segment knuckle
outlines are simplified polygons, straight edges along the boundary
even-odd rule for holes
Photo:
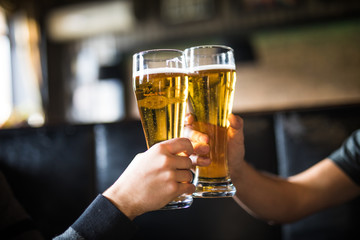
[[[179,189],[179,184],[175,182],[170,182],[168,185],[168,189],[171,194],[172,192],[172,194],[177,192]]]
[[[158,144],[160,143],[157,143],[150,147],[151,148],[147,151],[151,152],[150,151],[155,153],[159,153],[161,148],[162,147]]]
[[[139,153],[135,155],[134,159],[138,159],[142,157],[144,153]]]
[[[160,166],[161,168],[166,169],[170,168],[171,164],[171,159],[165,156],[166,157],[161,158],[160,161],[161,161]]]
[[[157,151],[162,152],[166,149],[166,147],[165,143],[161,142],[159,143],[158,143],[154,145]]]
[[[175,182],[175,172],[173,171],[167,171],[164,175],[164,180],[167,182]]]

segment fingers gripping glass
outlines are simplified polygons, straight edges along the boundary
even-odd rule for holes
[[[179,50],[165,49],[159,49],[155,50],[151,50],[138,53],[133,56],[133,85],[146,141],[148,148],[159,142],[174,138],[182,137],[188,93],[188,81],[183,60],[183,52]],[[186,208],[191,205],[193,200],[191,194],[183,194],[166,205],[163,209],[175,209]]]

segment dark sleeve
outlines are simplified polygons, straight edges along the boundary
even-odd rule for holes
[[[100,194],[96,198],[83,213],[68,230],[58,237],[54,238],[55,240],[66,239],[78,239],[95,240],[102,239],[111,240],[113,239],[120,240],[130,239],[134,236],[137,229],[136,225],[112,204],[110,201]]]
[[[357,184],[360,185],[360,129],[352,133],[351,136],[346,139],[341,147],[334,152],[328,157],[332,160]]]

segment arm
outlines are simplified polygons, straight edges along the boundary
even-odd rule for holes
[[[103,194],[98,196],[85,211],[69,229],[61,235],[56,238],[56,240],[67,239],[120,239],[129,239],[134,235],[136,228],[132,221],[135,217],[147,212],[159,209],[176,197],[184,193],[192,193],[195,189],[194,185],[190,183],[192,179],[192,175],[190,171],[192,166],[192,162],[188,156],[193,153],[194,150],[190,141],[184,138],[179,138],[162,142],[155,145],[145,152],[137,155],[122,174],[113,185],[108,188]]]
[[[235,200],[246,210],[253,215],[271,222],[281,222],[281,223],[294,221],[323,209],[329,207],[339,204],[351,199],[360,194],[360,187],[355,184],[350,178],[329,159],[325,159],[303,172],[286,179],[258,171],[245,162],[244,157],[245,153],[243,131],[243,122],[241,118],[231,115],[229,119],[230,123],[229,134],[229,167],[232,180],[237,189]]]
[[[329,159],[324,160],[305,171],[297,175],[284,179],[280,177],[257,171],[245,162],[241,171],[231,174],[233,182],[237,189],[235,200],[246,210],[253,215],[271,222],[280,223],[285,223],[295,221],[323,209],[343,203],[360,194],[360,188],[354,183]]]
[[[344,202],[360,195],[360,187],[353,182],[331,159],[324,159],[317,164],[303,172],[288,178],[282,178],[278,176],[256,170],[244,160],[245,150],[243,131],[243,120],[239,117],[231,114],[229,117],[230,126],[228,132],[228,159],[229,169],[232,181],[237,190],[234,200],[249,213],[254,216],[265,220],[271,223],[284,223],[294,221],[321,210]],[[188,124],[186,134],[193,142],[205,144],[207,142],[206,135],[191,130],[192,116],[187,117]]]
[[[132,220],[136,217],[146,212],[159,209],[176,197],[184,193],[191,193],[195,190],[195,186],[190,183],[192,179],[192,175],[190,171],[192,163],[189,157],[193,152],[193,148],[190,141],[184,138],[179,138],[162,142],[155,145],[145,152],[136,156],[125,171],[113,185],[102,194],[107,198],[125,214]],[[179,153],[186,153],[186,156],[180,156]]]
[[[131,239],[135,234],[137,230],[137,226],[125,215],[120,211],[106,198],[100,194],[99,194],[91,204],[87,208],[75,222],[62,234],[54,238],[53,240],[68,240],[101,239],[105,239],[109,240],[114,239]]]

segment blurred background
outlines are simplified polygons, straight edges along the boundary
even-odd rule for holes
[[[132,87],[132,54],[143,50],[155,48],[172,48],[183,49],[191,46],[207,44],[223,44],[234,48],[237,71],[237,80],[233,112],[245,117],[246,159],[258,168],[285,176],[296,173],[324,157],[339,145],[349,133],[360,126],[360,2],[355,0],[111,0],[0,0],[0,129],[0,165],[21,202],[32,215],[44,233],[49,238],[64,231],[79,215],[98,192],[102,191],[118,177],[135,154],[146,149]],[[271,226],[248,215],[230,199],[208,200],[194,200],[193,207],[184,211],[150,213],[136,219],[142,230],[138,238],[177,239],[317,239],[338,239],[346,233],[358,231],[359,216],[352,203],[295,224]],[[218,221],[209,221],[209,209]],[[186,229],[174,236],[176,226]]]
[[[259,0],[165,0],[129,0],[107,1],[78,0],[1,0],[0,10],[1,62],[0,126],[9,127],[25,124],[36,126],[45,124],[111,122],[138,117],[131,84],[131,56],[138,51],[154,48],[183,48],[204,44],[224,44],[235,48],[238,74],[234,111],[244,113],[359,103],[360,97],[360,41],[359,2],[355,1]]]

